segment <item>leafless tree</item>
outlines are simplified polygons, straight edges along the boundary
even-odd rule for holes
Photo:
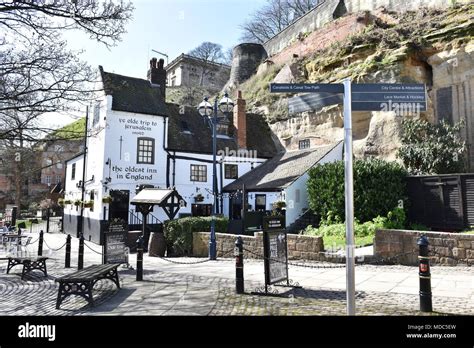
[[[189,52],[188,54],[194,57],[199,58],[202,62],[201,66],[200,86],[203,86],[204,79],[209,73],[215,69],[211,68],[211,63],[223,64],[225,61],[225,55],[222,46],[218,44],[210,42],[203,42],[203,43]]]
[[[35,165],[38,154],[37,149],[47,134],[53,130],[50,126],[42,124],[39,119],[44,113],[62,111],[70,106],[70,103],[88,103],[94,98],[96,77],[94,70],[78,58],[80,53],[68,50],[66,40],[61,36],[64,31],[79,30],[108,47],[115,45],[125,31],[125,24],[131,19],[133,8],[130,2],[119,0],[82,0],[70,1],[46,0],[40,1],[26,0],[0,1],[0,146],[1,170],[9,176],[15,188],[15,201],[18,206],[22,201],[23,184],[36,169],[36,176],[38,171]]]
[[[66,42],[60,34],[67,30],[80,30],[88,34],[90,38],[109,46],[116,44],[125,30],[124,24],[130,19],[133,8],[130,3],[97,0],[79,1],[55,1],[51,0],[37,1],[22,0],[17,1],[0,1],[0,139],[10,138],[15,131],[12,121],[20,113],[26,113],[25,119],[30,120],[46,112],[55,112],[64,109],[67,102],[89,102],[95,91],[93,84],[96,80],[94,70],[78,58],[79,52],[68,51]]]
[[[289,25],[312,9],[317,5],[318,0],[267,0],[267,3],[260,9],[255,12],[241,27],[243,33],[241,39],[242,41],[249,42],[263,43],[270,39]]]

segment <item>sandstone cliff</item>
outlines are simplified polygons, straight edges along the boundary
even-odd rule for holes
[[[428,86],[429,108],[420,116],[434,122],[441,118],[447,118],[454,122],[462,118],[468,120],[464,136],[469,144],[474,144],[474,108],[474,48],[474,4],[452,7],[448,10],[422,9],[416,12],[399,13],[380,9],[376,11],[351,14],[334,21],[312,33],[303,35],[283,51],[271,57],[261,64],[256,74],[236,88],[241,89],[252,112],[263,113],[281,144],[288,149],[297,148],[300,139],[311,139],[312,145],[329,143],[343,138],[342,109],[338,106],[328,107],[322,110],[289,115],[288,110],[288,98],[294,95],[269,94],[269,82],[329,83],[339,82],[350,77],[354,83],[424,83]],[[392,112],[353,112],[354,150],[357,157],[375,156],[391,160],[396,159],[402,117],[396,117]],[[451,100],[450,108],[445,107],[446,101]],[[474,155],[469,153],[470,161],[474,160]]]

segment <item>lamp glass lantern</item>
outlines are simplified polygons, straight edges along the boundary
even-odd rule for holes
[[[209,117],[212,116],[213,112],[213,107],[211,103],[210,104],[207,97],[205,97],[203,101],[199,104],[198,108],[198,112],[199,112],[201,116],[205,116]]]
[[[229,113],[233,111],[234,106],[234,102],[229,98],[227,93],[225,93],[224,97],[220,100],[219,105],[219,109],[224,113]]]

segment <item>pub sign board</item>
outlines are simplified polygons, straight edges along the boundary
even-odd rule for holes
[[[115,264],[128,263],[128,254],[126,248],[126,241],[128,230],[128,223],[118,219],[116,221],[112,221],[109,223],[107,231],[105,231],[104,256],[104,264]]]
[[[276,217],[265,217],[263,222],[264,252],[265,285],[269,285],[283,281],[288,281],[288,265],[287,242],[287,234],[285,228],[285,218],[278,216]]]

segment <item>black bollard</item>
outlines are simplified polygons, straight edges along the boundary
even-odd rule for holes
[[[66,244],[65,261],[65,268],[70,268],[71,254],[71,236],[69,233],[66,240]]]
[[[50,231],[50,208],[47,208],[46,223],[47,223],[46,228],[46,232],[49,233]]]
[[[42,229],[39,234],[38,249],[38,256],[42,256],[43,248],[43,233],[44,233]]]
[[[143,236],[140,236],[137,241],[137,269],[136,280],[138,281],[142,281],[143,279],[143,242],[144,244]]]
[[[78,270],[82,270],[83,269],[84,257],[84,238],[82,234],[81,235],[79,239],[79,247],[78,264]]]
[[[243,294],[244,292],[244,275],[243,252],[243,241],[241,237],[239,236],[235,242],[235,246],[234,253],[236,257],[236,293],[239,294]]]
[[[429,254],[428,246],[429,246],[428,238],[424,234],[419,238],[417,243],[419,247],[419,267],[420,289],[419,295],[420,297],[420,311],[425,312],[432,312],[432,302],[431,281]]]

